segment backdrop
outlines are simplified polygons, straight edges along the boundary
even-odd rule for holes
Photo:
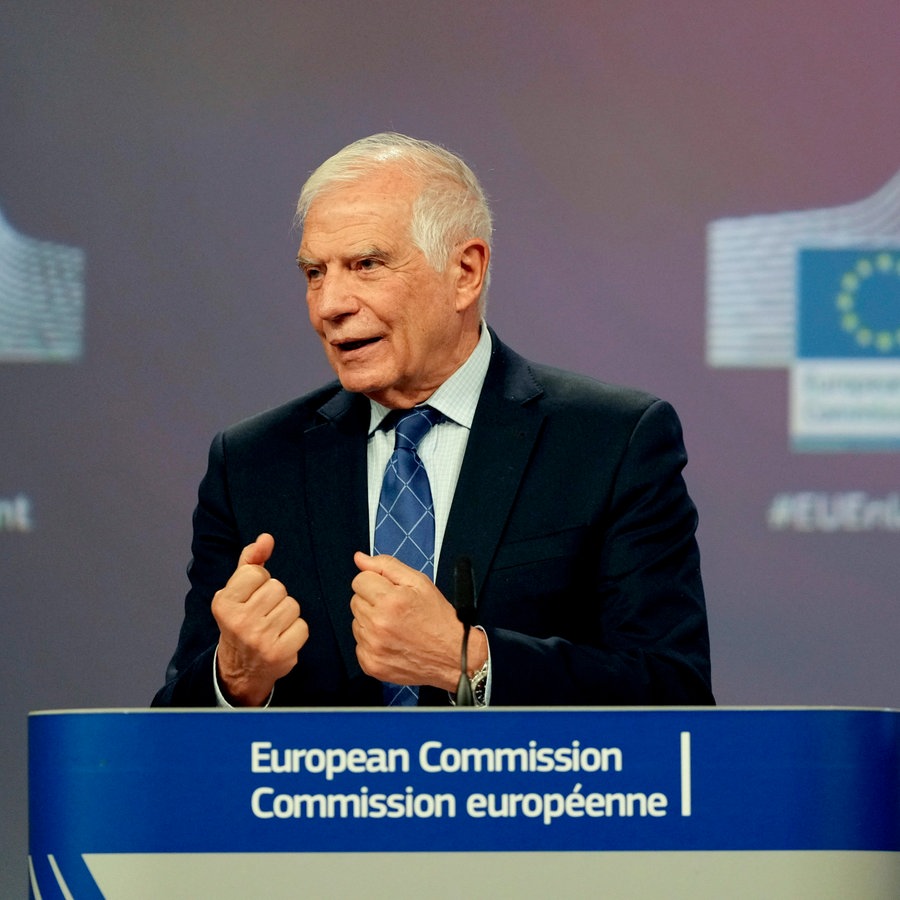
[[[494,272],[488,318],[504,340],[534,359],[647,389],[673,402],[683,419],[690,462],[685,476],[698,507],[717,696],[721,704],[900,705],[897,676],[900,389],[900,208],[892,180],[900,166],[895,104],[900,78],[895,2],[595,2],[362,2],[148,3],[5,0],[0,9],[0,534],[3,690],[0,896],[25,890],[26,713],[29,709],[145,706],[160,685],[181,618],[192,510],[210,439],[221,427],[318,386],[330,375],[307,323],[290,222],[299,185],[319,161],[361,135],[391,128],[435,140],[461,153],[480,175],[496,209]]]

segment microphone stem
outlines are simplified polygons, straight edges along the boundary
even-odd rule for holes
[[[467,706],[471,707],[475,705],[468,673],[467,654],[467,649],[470,627],[469,623],[464,623],[464,631],[461,648],[460,676],[456,696],[456,706]]]

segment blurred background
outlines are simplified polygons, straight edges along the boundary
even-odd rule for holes
[[[3,684],[0,897],[26,893],[27,712],[32,709],[144,707],[161,684],[181,619],[192,510],[212,435],[237,420],[314,388],[331,376],[307,323],[291,221],[296,194],[310,169],[363,134],[395,129],[444,144],[469,160],[493,201],[497,224],[488,319],[505,341],[530,358],[645,389],[671,401],[682,416],[690,459],[686,475],[698,511],[719,704],[897,706],[899,484],[895,434],[801,450],[791,426],[795,335],[794,237],[786,237],[784,213],[816,210],[818,243],[900,250],[900,205],[886,186],[900,169],[895,103],[900,82],[899,11],[894,2],[651,2],[363,0],[151,3],[6,0],[0,7],[0,604]],[[882,276],[880,314],[900,325],[900,277]],[[717,256],[716,228],[750,247]],[[791,275],[777,293],[769,263],[781,255]],[[879,365],[900,367],[896,348],[878,350]],[[719,353],[747,338],[750,352]]]

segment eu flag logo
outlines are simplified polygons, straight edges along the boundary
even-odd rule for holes
[[[806,249],[798,251],[797,357],[801,358],[900,359],[900,251],[893,249],[841,249]]]

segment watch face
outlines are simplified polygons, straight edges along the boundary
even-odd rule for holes
[[[485,663],[480,670],[471,677],[470,682],[476,705],[481,706],[485,706],[485,701],[487,678],[487,663]]]

